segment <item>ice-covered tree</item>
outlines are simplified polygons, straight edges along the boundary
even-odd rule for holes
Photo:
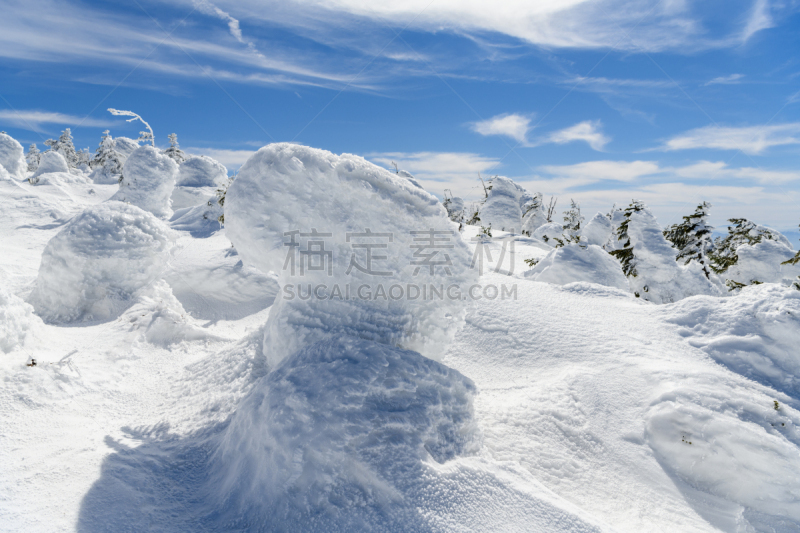
[[[176,133],[172,133],[168,135],[170,146],[163,152],[174,161],[179,164],[183,163],[186,159],[186,155],[180,148],[178,141],[177,135]]]
[[[623,212],[624,216],[623,222],[615,229],[615,236],[618,241],[622,243],[622,247],[613,251],[609,252],[621,262],[622,269],[626,276],[635,277],[638,275],[636,268],[636,260],[630,237],[628,234],[628,229],[632,213],[644,210],[644,203],[633,199],[631,203]]]
[[[125,121],[128,122],[132,122],[138,120],[144,124],[148,131],[140,133],[139,141],[150,142],[153,147],[155,147],[154,136],[153,130],[148,123],[137,114],[131,111],[109,108],[108,110],[112,115],[119,116],[128,116],[133,117]]]
[[[74,146],[73,139],[70,128],[66,128],[62,133],[53,149],[61,154],[65,159],[70,168],[75,168],[78,164],[78,157]]]
[[[543,194],[538,192],[532,196],[534,197],[523,206],[522,227],[522,234],[529,236],[538,228],[547,223],[547,216],[543,202]]]
[[[41,157],[41,154],[36,145],[37,144],[31,144],[26,155],[26,159],[28,166],[28,171],[34,171],[38,168]]]
[[[113,175],[122,173],[122,166],[119,155],[115,149],[115,143],[108,130],[104,130],[102,138],[91,163],[92,168],[103,168],[106,174]]]
[[[779,241],[780,239],[777,233],[770,229],[756,224],[744,218],[728,219],[732,225],[728,226],[728,235],[723,238],[719,237],[715,240],[713,250],[709,255],[711,262],[710,266],[718,274],[726,271],[731,267],[737,264],[738,260],[737,249],[743,245],[755,245],[765,239]]]
[[[707,278],[710,277],[712,269],[709,255],[713,252],[714,244],[711,238],[713,228],[708,223],[708,214],[711,204],[703,201],[691,215],[684,216],[682,222],[671,226],[664,230],[663,234],[673,245],[678,251],[676,260],[686,265],[693,261],[700,264]]]
[[[88,148],[77,150],[76,154],[76,158],[77,162],[76,166],[80,166],[84,165],[89,166],[93,158]]]
[[[580,206],[571,199],[571,205],[569,209],[564,212],[564,235],[570,240],[575,241],[575,237],[579,237],[582,225],[584,221],[584,217],[581,216]]]

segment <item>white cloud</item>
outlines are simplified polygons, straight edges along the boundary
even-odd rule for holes
[[[33,131],[42,131],[41,124],[51,124],[62,125],[74,128],[79,126],[90,127],[110,127],[113,125],[112,121],[82,117],[55,112],[51,112],[34,110],[20,110],[4,109],[0,111],[0,121],[6,122],[22,128],[29,129]]]
[[[716,77],[709,81],[704,84],[706,86],[717,84],[729,84],[727,85],[735,84],[739,84],[744,76],[743,74],[733,74],[726,76]]]
[[[588,143],[591,148],[597,151],[603,151],[604,147],[611,139],[601,132],[602,124],[598,121],[584,121],[575,125],[552,133],[547,136],[546,142],[561,144],[577,141],[584,141]]]
[[[608,180],[626,182],[631,182],[643,177],[661,173],[662,171],[657,162],[649,161],[619,161],[603,160],[586,162],[570,165],[548,165],[538,168],[545,173],[558,178],[567,178],[579,181],[583,184],[589,184]]]
[[[470,128],[477,133],[485,136],[500,135],[509,137],[523,144],[527,143],[527,133],[530,128],[531,116],[523,115],[514,113],[498,115],[486,120],[470,123]]]
[[[800,144],[800,122],[765,126],[729,127],[711,125],[691,130],[667,140],[659,150],[669,151],[704,148],[726,150],[740,150],[748,154],[759,154],[771,147],[778,146]]]

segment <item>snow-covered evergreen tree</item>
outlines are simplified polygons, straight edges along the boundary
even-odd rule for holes
[[[106,174],[110,176],[118,174],[122,175],[122,166],[119,155],[115,149],[115,143],[108,130],[104,130],[102,138],[91,163],[92,168],[103,168]]]
[[[547,216],[543,201],[543,194],[538,192],[532,196],[534,197],[523,206],[522,227],[522,235],[531,236],[536,229],[547,223]]]
[[[736,250],[743,245],[753,245],[760,243],[763,239],[780,241],[779,235],[768,228],[756,224],[744,218],[728,219],[732,224],[728,229],[728,235],[723,238],[719,237],[715,240],[713,250],[709,255],[711,262],[710,266],[718,274],[723,273],[738,262],[738,257]]]
[[[621,248],[611,251],[610,254],[617,258],[621,262],[622,269],[626,276],[635,277],[638,275],[636,268],[636,260],[630,237],[628,231],[631,215],[636,212],[644,210],[645,205],[641,202],[633,199],[632,202],[623,212],[624,216],[622,223],[616,228],[615,232],[616,240],[623,244]]]
[[[711,204],[702,201],[693,214],[683,217],[683,222],[668,227],[663,233],[678,251],[676,260],[686,265],[693,261],[700,264],[707,278],[710,277],[712,269],[709,255],[713,252],[714,244],[711,238],[713,228],[708,223],[708,214]]]
[[[148,131],[144,132],[140,132],[139,142],[150,142],[153,147],[155,147],[154,134],[152,129],[148,123],[140,116],[132,111],[124,110],[119,110],[112,108],[107,109],[112,115],[119,116],[128,116],[132,118],[126,120],[126,122],[140,121],[144,124]]]
[[[66,128],[62,133],[53,149],[59,152],[66,159],[69,168],[74,168],[78,166],[78,157],[74,146],[73,139],[70,128]]]
[[[577,242],[576,240],[579,236],[584,219],[581,215],[579,203],[578,204],[571,199],[571,205],[569,209],[564,212],[564,234],[567,239],[573,242]]]
[[[782,263],[788,265],[797,265],[800,261],[800,250],[798,250],[793,257]],[[792,285],[795,289],[800,290],[800,276],[798,276],[798,281],[795,281]]]
[[[41,154],[36,145],[37,144],[31,144],[26,155],[26,160],[28,164],[28,171],[34,171],[38,168],[41,157]]]
[[[170,146],[163,152],[174,161],[179,164],[183,163],[186,159],[186,155],[180,148],[177,137],[177,133],[172,133],[168,135]]]

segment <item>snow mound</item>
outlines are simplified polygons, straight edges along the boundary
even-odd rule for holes
[[[138,142],[132,139],[125,137],[116,137],[114,140],[114,149],[120,156],[120,163],[124,164],[125,162],[140,146]]]
[[[90,207],[67,223],[62,230],[49,241],[44,250],[35,287],[30,298],[38,315],[48,321],[57,322],[94,321],[113,318],[130,305],[135,292],[156,280],[164,268],[169,257],[173,239],[171,231],[152,215],[135,206],[111,201]]]
[[[781,263],[791,258],[795,255],[791,248],[775,240],[765,239],[754,245],[741,245],[735,250],[738,257],[738,262],[721,275],[725,278],[748,285],[755,281],[763,283],[784,283],[789,284],[794,281],[800,273],[800,265],[782,265]]]
[[[481,221],[481,226],[487,227],[491,226],[494,230],[522,232],[522,206],[533,198],[525,190],[510,179],[503,177],[496,177],[492,181],[488,197],[480,210],[479,216]]]
[[[598,246],[590,245],[585,248],[578,244],[572,243],[553,250],[544,258],[536,264],[534,268],[524,273],[524,277],[537,281],[546,282],[559,285],[563,285],[574,282],[591,282],[628,291],[629,285],[618,261]]]
[[[179,165],[179,171],[176,183],[178,186],[189,187],[218,187],[227,183],[228,177],[228,172],[225,166],[208,156],[201,155],[199,156],[191,156],[185,161]]]
[[[33,307],[0,285],[0,352],[9,353],[18,348],[23,346],[27,337],[41,321],[33,313]]]
[[[142,146],[134,151],[126,160],[123,169],[123,178],[118,191],[110,200],[129,203],[148,211],[161,218],[169,218],[173,213],[171,207],[171,197],[179,167],[174,161],[151,146]]]
[[[532,238],[537,239],[552,246],[556,244],[554,238],[563,239],[563,232],[564,230],[562,225],[557,223],[545,223],[537,228],[531,235]]]
[[[12,178],[19,180],[25,179],[27,171],[27,164],[25,160],[23,148],[20,143],[7,134],[0,132],[0,167],[3,167]]]
[[[397,171],[397,175],[406,179],[412,183],[415,186],[419,188],[424,189],[424,188],[419,182],[412,174],[407,171],[403,170]]]
[[[759,531],[796,531],[800,524],[800,507],[797,494],[800,465],[797,460],[800,443],[800,417],[795,409],[781,405],[776,411],[772,398],[765,394],[732,385],[713,377],[681,379],[680,385],[674,384],[656,398],[647,415],[646,438],[663,468],[694,489],[745,506],[744,518]],[[715,505],[712,516],[718,513],[720,505]]]
[[[31,179],[32,182],[39,186],[48,185],[52,185],[63,188],[67,185],[76,184],[88,184],[93,182],[83,173],[61,172],[52,172],[43,174]]]
[[[680,326],[680,332],[692,346],[698,347],[707,353],[717,362],[742,375],[800,399],[800,355],[796,352],[800,342],[800,291],[772,284],[764,284],[745,288],[734,296],[726,298],[697,297],[684,300],[663,310],[666,320]]]
[[[218,199],[216,196],[217,187],[192,187],[176,186],[173,190],[171,195],[172,207],[176,213],[180,210],[187,208],[198,206],[207,206],[209,201],[216,203]],[[222,214],[222,210],[220,207],[218,216]]]
[[[244,517],[249,524],[273,524],[279,519],[288,530],[323,530],[322,523],[340,529],[348,523],[360,530],[370,523],[400,523],[421,527],[415,508],[423,494],[414,493],[426,460],[441,464],[477,448],[476,428],[472,418],[472,400],[475,390],[471,381],[457,372],[412,352],[349,337],[337,337],[310,345],[283,361],[281,365],[262,380],[239,406],[211,459],[209,491],[226,497],[214,507],[225,509],[219,520],[233,525]],[[392,519],[381,516],[382,512],[391,513]]]
[[[32,183],[38,183],[40,180],[40,176],[51,173],[69,173],[69,167],[63,155],[58,152],[52,151],[43,153],[38,167],[30,179]]]
[[[351,154],[339,156],[323,150],[283,143],[265,146],[246,162],[228,190],[225,206],[225,231],[244,261],[266,273],[275,271],[284,290],[271,312],[267,355],[272,365],[305,345],[333,334],[344,333],[414,350],[438,359],[461,323],[464,313],[461,299],[406,298],[409,284],[465,287],[478,278],[470,267],[471,255],[437,198],[400,177]],[[435,236],[446,249],[423,248],[432,230],[441,232]],[[321,298],[305,299],[309,286],[315,288],[326,286]],[[372,251],[373,263],[369,268],[364,244],[383,246]],[[355,296],[362,285],[367,285],[363,299]],[[393,294],[401,298],[388,298],[393,286]],[[292,237],[298,246],[290,246]]]
[[[686,266],[679,265],[676,261],[677,252],[665,238],[655,218],[649,210],[645,209],[631,213],[628,228],[628,234],[634,251],[636,276],[629,276],[629,282],[632,290],[642,298],[655,303],[671,303],[686,297],[705,294],[710,295],[721,295],[720,289],[705,276],[699,263],[693,262]]]
[[[583,241],[590,245],[604,246],[612,238],[613,232],[613,228],[610,218],[599,212],[582,228],[581,235]]]

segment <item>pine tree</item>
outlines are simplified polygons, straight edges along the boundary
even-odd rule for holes
[[[738,257],[736,250],[743,245],[754,245],[761,242],[765,238],[769,240],[778,240],[776,235],[768,228],[763,227],[743,218],[728,219],[733,224],[728,229],[728,235],[723,238],[719,237],[714,241],[714,249],[709,255],[711,268],[718,274],[723,273],[738,262]]]
[[[571,199],[571,205],[569,209],[564,212],[564,234],[567,239],[576,242],[575,239],[579,237],[580,231],[585,218],[581,216],[579,203],[578,204]]]
[[[178,143],[177,134],[173,133],[168,135],[170,146],[164,152],[166,155],[179,164],[183,163],[186,159],[186,155],[180,148]]]
[[[73,139],[70,128],[66,128],[62,133],[53,149],[60,153],[66,160],[68,167],[73,168],[77,167],[78,163],[78,157],[74,146]]]
[[[152,133],[148,131],[142,131],[138,133],[140,135],[137,141],[140,142],[150,143],[154,146],[154,138]]]
[[[36,145],[37,144],[31,144],[26,155],[26,160],[28,164],[28,170],[33,171],[37,170],[41,159],[41,154]]]
[[[713,229],[707,222],[708,214],[711,204],[704,202],[698,206],[693,214],[683,217],[683,222],[671,226],[663,231],[665,238],[671,242],[678,251],[676,261],[682,261],[686,265],[693,261],[701,264],[704,273],[708,279],[711,273],[711,261],[709,254],[713,252],[714,246],[711,236]]]
[[[92,168],[102,167],[108,175],[122,174],[122,166],[119,159],[119,155],[115,149],[115,143],[108,130],[106,130],[96,151],[95,156],[91,163]]]
[[[615,233],[617,240],[624,243],[621,249],[611,251],[610,254],[617,258],[621,262],[622,269],[626,276],[635,277],[639,274],[636,269],[636,260],[632,244],[628,233],[628,229],[631,215],[636,212],[644,210],[645,205],[641,202],[633,199],[632,202],[624,211],[624,220],[616,230]]]

